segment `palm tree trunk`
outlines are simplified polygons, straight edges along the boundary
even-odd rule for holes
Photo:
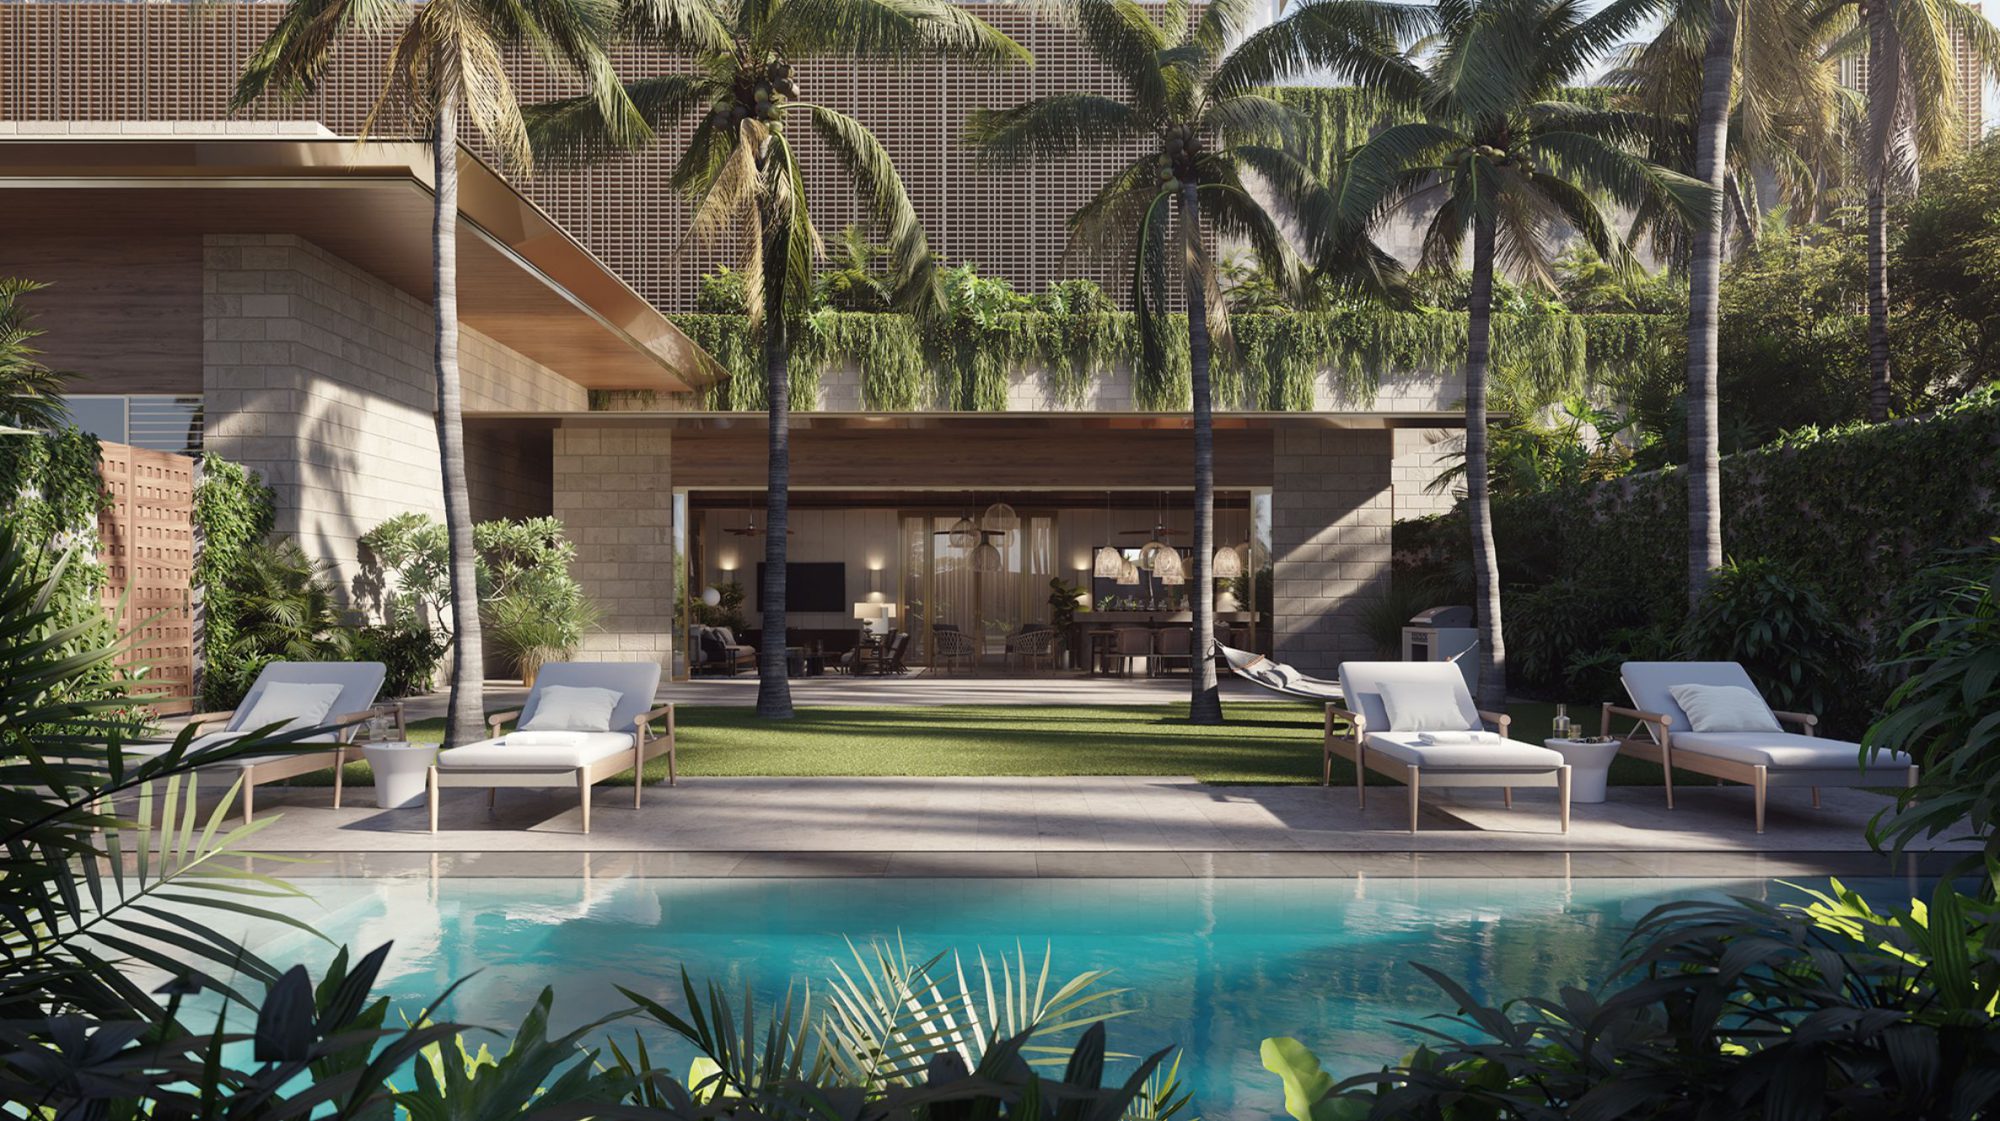
[[[1728,122],[1735,62],[1737,0],[1713,0],[1711,29],[1705,49],[1696,141],[1695,176],[1713,190],[1707,205],[1707,221],[1696,229],[1690,271],[1690,305],[1687,348],[1686,399],[1688,441],[1688,598],[1691,611],[1703,598],[1712,572],[1723,564],[1719,455],[1719,403],[1718,399],[1719,291],[1725,221],[1725,183]]]
[[[1506,667],[1502,625],[1499,567],[1490,509],[1487,401],[1487,387],[1490,352],[1491,309],[1496,233],[1491,216],[1475,217],[1471,284],[1468,309],[1468,347],[1465,371],[1465,455],[1468,521],[1472,538],[1475,604],[1478,616],[1480,651],[1477,697],[1481,709],[1497,710],[1504,705],[1506,694]]]
[[[1212,344],[1208,327],[1204,280],[1190,268],[1185,281],[1187,294],[1195,468],[1193,558],[1187,575],[1194,631],[1192,641],[1190,723],[1210,725],[1224,722],[1214,658],[1214,582],[1210,575],[1214,546],[1213,521],[1214,491],[1211,365]],[[1200,216],[1197,186],[1191,179],[1181,187],[1181,221],[1198,231]]]
[[[1867,335],[1870,375],[1868,419],[1878,424],[1889,419],[1892,395],[1893,372],[1889,344],[1889,283],[1887,253],[1888,231],[1885,183],[1880,175],[1870,177],[1867,196],[1866,237],[1867,269]]]
[[[786,650],[788,626],[786,596],[789,506],[789,374],[788,325],[783,312],[783,277],[765,277],[766,291],[776,295],[768,301],[764,318],[766,383],[769,418],[765,566],[762,582],[762,635],[759,650],[759,685],[756,709],[758,717],[789,720],[794,714],[789,688]]]
[[[444,747],[462,746],[485,738],[483,695],[484,667],[474,540],[465,460],[461,386],[458,360],[459,338],[455,228],[458,196],[456,91],[447,90],[439,103],[433,138],[434,178],[433,253],[434,371],[437,397],[436,420],[449,551],[449,578],[454,624]]]

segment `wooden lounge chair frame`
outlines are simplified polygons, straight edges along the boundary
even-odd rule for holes
[[[1366,809],[1366,776],[1372,770],[1403,782],[1407,786],[1408,832],[1419,832],[1420,794],[1423,783],[1423,768],[1368,750],[1366,719],[1362,713],[1331,703],[1325,704],[1322,785],[1330,787],[1333,760],[1338,757],[1354,763],[1358,806]],[[1513,808],[1513,788],[1553,786],[1557,791],[1561,833],[1570,832],[1571,767],[1565,764],[1546,773],[1520,770],[1483,771],[1454,768],[1433,771],[1438,786],[1502,788],[1504,806]],[[1479,710],[1480,720],[1492,724],[1502,739],[1508,739],[1511,720],[1506,714]]]
[[[1677,768],[1752,787],[1756,834],[1765,833],[1767,796],[1770,787],[1810,787],[1813,808],[1821,807],[1820,786],[1854,787],[1855,770],[1847,768],[1773,768],[1707,755],[1690,749],[1676,754],[1673,747],[1672,716],[1608,702],[1603,703],[1599,734],[1612,737],[1614,718],[1630,718],[1636,722],[1630,730],[1618,737],[1618,753],[1659,765],[1662,770],[1666,807],[1674,809],[1673,770]],[[1782,724],[1795,724],[1803,736],[1816,736],[1819,719],[1815,713],[1771,711]],[[1914,764],[1906,768],[1905,785],[1913,788],[1919,779],[1920,767]]]

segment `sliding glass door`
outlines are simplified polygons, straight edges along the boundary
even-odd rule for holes
[[[1026,623],[1048,621],[1047,587],[1055,571],[1054,518],[1048,513],[1022,513],[1015,528],[1005,531],[984,529],[977,514],[905,514],[901,520],[904,569],[900,615],[913,635],[912,650],[927,665],[967,668],[1002,664],[1010,638]]]

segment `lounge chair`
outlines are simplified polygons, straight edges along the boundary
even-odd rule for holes
[[[333,767],[335,772],[333,807],[340,808],[343,792],[343,763],[360,755],[353,742],[363,724],[378,717],[393,717],[400,738],[405,729],[402,705],[377,706],[376,699],[387,672],[381,662],[275,662],[265,665],[236,709],[191,715],[187,723],[197,728],[220,723],[221,728],[200,734],[189,743],[192,752],[223,746],[261,728],[280,724],[280,732],[320,729],[294,743],[330,745],[327,749],[234,757],[203,766],[200,771],[239,772],[243,821],[253,821],[255,787]],[[158,756],[171,748],[171,743],[149,742],[124,745],[123,752],[130,756]]]
[[[1634,706],[1603,705],[1600,733],[1611,736],[1614,718],[1625,717],[1638,721],[1621,739],[1620,753],[1661,765],[1667,806],[1673,808],[1673,769],[1678,768],[1752,786],[1756,833],[1765,832],[1767,791],[1772,787],[1810,787],[1813,807],[1820,805],[1819,787],[1915,785],[1920,770],[1912,758],[1900,752],[1880,752],[1864,760],[1862,745],[1817,737],[1817,715],[1769,710],[1744,667],[1735,662],[1628,662],[1621,665],[1621,678]],[[1733,719],[1723,714],[1705,718],[1707,723],[1762,725],[1758,730],[1695,730],[1695,724],[1672,691],[1682,686],[1731,687],[1748,691],[1750,698],[1735,698],[1749,709]],[[1783,724],[1797,725],[1799,732],[1784,732]]]
[[[540,788],[574,784],[580,793],[583,833],[590,832],[591,786],[626,769],[635,771],[634,807],[641,805],[644,762],[663,753],[669,760],[669,785],[676,785],[674,705],[652,706],[661,671],[657,662],[544,664],[522,709],[490,715],[491,739],[440,752],[427,778],[431,833],[438,831],[439,789],[454,786],[487,786],[491,807],[501,786]],[[667,731],[657,740],[650,735],[650,723],[664,717]],[[500,727],[510,719],[518,720],[516,731],[502,735]]]
[[[1350,707],[1326,704],[1323,757],[1323,785],[1330,785],[1332,760],[1336,755],[1354,762],[1359,803],[1365,808],[1366,772],[1371,769],[1404,781],[1408,788],[1409,832],[1418,832],[1420,789],[1425,786],[1466,787],[1502,787],[1505,804],[1511,809],[1514,787],[1556,787],[1562,833],[1569,832],[1571,770],[1559,752],[1508,739],[1509,718],[1504,714],[1478,711],[1455,663],[1351,662],[1341,664],[1338,677]],[[1482,721],[1494,724],[1498,734],[1485,731]]]

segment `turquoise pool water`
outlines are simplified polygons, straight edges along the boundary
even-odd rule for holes
[[[557,1020],[574,1026],[620,1005],[619,983],[678,1005],[678,969],[734,987],[751,982],[771,1002],[796,980],[819,984],[848,953],[843,939],[902,938],[913,955],[1013,951],[1018,940],[1034,962],[1052,945],[1055,976],[1109,968],[1130,1014],[1110,1026],[1113,1049],[1132,1053],[1178,1045],[1203,1118],[1269,1117],[1283,1112],[1276,1084],[1259,1063],[1258,1044],[1265,1035],[1292,1034],[1312,1044],[1338,1073],[1354,1073],[1396,1059],[1411,1047],[1415,1033],[1395,1025],[1451,1009],[1409,963],[1422,962],[1459,977],[1481,996],[1544,994],[1601,979],[1631,924],[1657,903],[1699,895],[1792,898],[1791,889],[1766,881],[1467,879],[1218,880],[856,879],[516,879],[407,877],[301,880],[326,910],[312,921],[332,939],[359,947],[397,943],[384,987],[414,1011],[454,980],[476,973],[447,1010],[464,1023],[514,1025],[545,984],[557,987]],[[324,960],[327,949],[295,935],[262,946],[272,961]],[[1877,889],[1891,898],[1906,886],[1885,880]]]

